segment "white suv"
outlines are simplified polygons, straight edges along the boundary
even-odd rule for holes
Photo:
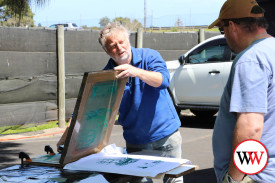
[[[171,75],[171,82],[169,87],[169,91],[178,112],[183,109],[189,109],[197,116],[211,116],[218,112],[220,100],[224,88],[228,78],[232,63],[232,62],[236,55],[230,50],[223,35],[219,35],[208,39],[192,48],[192,49],[185,54],[180,56],[179,60],[171,61],[166,61],[169,70]]]
[[[65,30],[73,30],[82,29],[79,27],[74,23],[61,23],[57,24],[54,24],[48,27],[51,28],[57,28],[58,25],[63,25]]]

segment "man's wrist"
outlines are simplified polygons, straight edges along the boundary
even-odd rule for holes
[[[229,173],[227,173],[226,178],[227,182],[230,183],[241,183],[242,181],[243,180],[237,181],[239,180],[234,180]]]

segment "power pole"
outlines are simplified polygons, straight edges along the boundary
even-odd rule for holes
[[[153,28],[153,11],[152,9],[151,22],[151,28]],[[152,32],[152,29],[151,30]]]
[[[144,0],[144,30],[146,33],[146,17],[147,19],[146,14],[146,0]]]
[[[57,44],[58,50],[57,48],[58,60],[58,121],[60,129],[65,127],[65,100],[66,102],[65,95],[65,63],[64,44],[64,29],[63,25],[59,25],[58,27],[57,25]]]

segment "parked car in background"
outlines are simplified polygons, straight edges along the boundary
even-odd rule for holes
[[[194,47],[186,53],[180,56],[178,60],[172,61],[166,61],[169,70],[171,75],[171,82],[169,87],[169,91],[178,113],[182,110],[189,109],[197,116],[211,116],[218,112],[220,100],[222,94],[228,78],[232,63],[232,62],[236,55],[229,48],[223,35],[219,35],[208,39]]]
[[[60,23],[58,24],[54,24],[48,27],[51,28],[57,28],[58,25],[63,25],[65,30],[76,30],[83,29],[79,27],[74,23]]]

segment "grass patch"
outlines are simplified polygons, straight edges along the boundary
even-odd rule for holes
[[[15,125],[17,126],[8,126],[0,127],[0,134],[1,134],[6,131],[10,129],[12,129],[12,130],[17,128],[21,126],[19,125]]]
[[[58,121],[50,121],[50,122],[39,124],[34,124],[20,125],[8,126],[0,127],[0,135],[14,134],[21,133],[36,131],[41,130],[53,128],[58,127]],[[67,121],[66,124],[67,125],[68,125]]]

